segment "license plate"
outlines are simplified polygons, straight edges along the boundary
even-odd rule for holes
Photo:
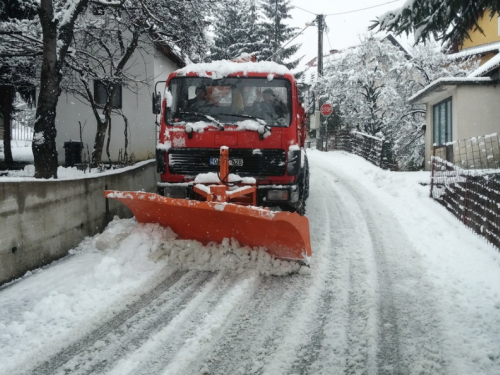
[[[236,159],[232,158],[234,159],[229,159],[229,165],[232,166],[243,166],[243,159]],[[210,158],[210,165],[220,165],[219,158]]]

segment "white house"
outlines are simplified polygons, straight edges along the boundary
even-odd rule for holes
[[[135,77],[138,81],[146,80],[150,83],[138,85],[135,92],[123,88],[118,94],[116,103],[128,120],[127,136],[128,140],[127,153],[129,157],[133,156],[137,160],[142,160],[154,158],[158,127],[155,123],[155,116],[152,112],[152,95],[155,89],[155,83],[159,81],[165,81],[170,73],[184,66],[184,62],[173,49],[163,44],[156,44],[152,43],[143,47],[141,52],[136,51],[127,65],[130,66],[128,74]],[[64,92],[60,96],[57,108],[56,122],[57,136],[56,140],[57,144],[59,163],[64,165],[65,159],[64,143],[68,141],[80,141],[80,132],[84,148],[83,152],[84,158],[92,154],[97,125],[95,116],[89,104],[72,94]],[[125,123],[122,115],[112,114],[111,121],[110,159],[115,163],[125,153]],[[99,90],[98,82],[93,82],[93,94],[95,98],[103,95]],[[102,161],[108,161],[106,150],[108,135],[106,136],[102,157]],[[157,91],[163,92],[164,83],[158,84]]]

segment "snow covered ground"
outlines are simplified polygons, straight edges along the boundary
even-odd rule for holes
[[[32,150],[32,142],[27,140],[11,140],[11,146],[12,156],[14,161],[19,162],[33,163],[34,161]],[[0,140],[0,160],[4,160],[4,149],[3,140]]]
[[[193,241],[176,240],[170,230],[153,225],[139,225],[133,220],[114,220],[103,234],[85,240],[65,258],[0,288],[0,374],[316,374],[500,374],[500,253],[470,231],[444,209],[428,198],[428,173],[407,173],[383,171],[356,156],[340,152],[310,151],[311,191],[307,204],[313,251],[310,270],[270,259],[265,253],[251,252],[231,242],[204,247]]]
[[[143,161],[124,167],[119,167],[115,169],[103,170],[99,168],[94,168],[85,170],[81,170],[76,167],[69,167],[59,166],[57,172],[58,180],[91,178],[120,173],[139,167],[146,164],[151,163],[152,159]],[[2,175],[0,178],[0,182],[4,182],[35,181],[41,181],[34,178],[35,170],[35,166],[31,164],[25,166],[23,170],[16,170],[6,171],[6,175]]]

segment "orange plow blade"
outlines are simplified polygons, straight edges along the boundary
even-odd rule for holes
[[[157,223],[163,226],[169,227],[182,239],[190,239],[199,241],[205,245],[211,241],[219,243],[225,238],[234,238],[242,245],[253,247],[265,247],[268,253],[280,259],[306,261],[311,255],[309,225],[307,217],[295,213],[283,212],[276,212],[258,208],[227,203],[207,202],[182,199],[174,199],[151,193],[137,192],[105,191],[105,197],[116,199],[125,204],[134,214],[139,223]]]

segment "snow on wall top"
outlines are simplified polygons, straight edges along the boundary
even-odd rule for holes
[[[489,72],[498,66],[500,66],[500,53],[496,55],[481,66],[469,75],[468,77],[472,78],[475,77],[480,77]]]
[[[211,77],[216,79],[225,77],[242,71],[245,76],[248,73],[272,73],[280,75],[291,74],[291,71],[287,68],[274,62],[267,61],[259,62],[242,62],[238,63],[226,60],[222,60],[220,61],[215,61],[210,63],[190,64],[183,68],[176,71],[177,74],[181,76],[191,73],[195,73],[202,77]]]
[[[476,55],[490,52],[499,51],[500,49],[500,42],[496,42],[485,45],[477,46],[465,49],[453,54],[449,54],[447,57],[452,60],[460,58],[464,58]]]

